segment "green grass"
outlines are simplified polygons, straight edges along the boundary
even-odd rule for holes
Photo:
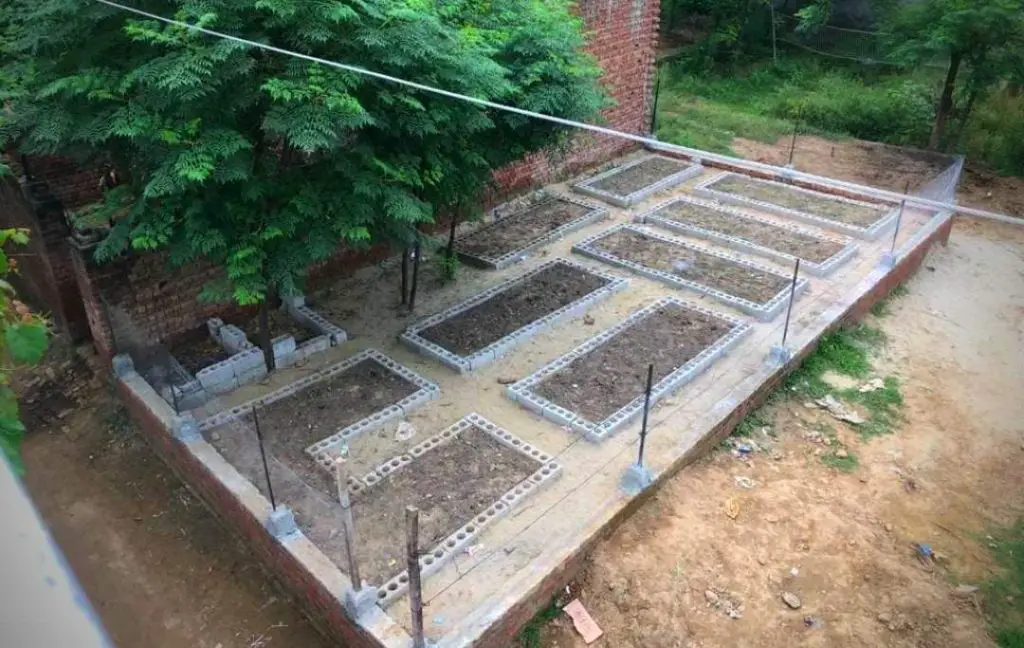
[[[770,426],[772,421],[770,413],[766,411],[764,406],[748,414],[735,428],[732,435],[738,437],[748,438],[752,436],[763,427]]]
[[[884,378],[884,385],[881,389],[863,393],[856,389],[843,390],[839,394],[841,398],[850,402],[858,403],[869,412],[870,416],[867,422],[858,427],[859,433],[864,437],[880,436],[891,433],[903,421],[902,408],[904,401],[900,388],[900,381],[892,376]]]
[[[822,456],[822,461],[825,465],[847,473],[852,472],[859,466],[859,461],[856,456],[851,453],[847,450],[847,457],[840,457],[836,455],[836,451],[830,452]]]
[[[518,636],[519,644],[519,648],[543,648],[541,641],[541,634],[544,627],[559,616],[561,609],[553,599],[548,605],[540,610],[527,625],[523,627]]]
[[[1001,566],[1001,574],[983,584],[982,591],[985,596],[985,607],[997,643],[1004,648],[1024,648],[1024,517],[1010,527],[993,533],[994,546],[991,550],[996,561]]]

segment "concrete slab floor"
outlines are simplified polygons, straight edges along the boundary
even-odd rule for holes
[[[467,646],[578,549],[585,540],[598,533],[630,499],[619,486],[624,472],[635,460],[639,421],[597,445],[534,415],[507,398],[503,382],[520,379],[660,297],[672,294],[752,323],[754,330],[739,346],[674,395],[665,398],[652,413],[645,462],[658,475],[680,461],[709,431],[768,378],[774,369],[765,361],[772,346],[781,340],[784,317],[763,323],[710,299],[618,270],[571,253],[572,245],[612,225],[633,222],[634,216],[673,196],[687,194],[693,185],[720,171],[711,169],[681,185],[661,192],[627,210],[606,205],[611,218],[588,226],[533,252],[525,261],[497,271],[460,267],[458,281],[441,285],[437,266],[427,257],[421,269],[417,311],[409,317],[398,304],[400,273],[396,263],[368,268],[314,296],[317,311],[349,333],[350,340],[299,366],[280,371],[261,384],[246,386],[220,398],[218,405],[225,408],[252,399],[366,348],[376,348],[440,386],[440,397],[412,413],[407,419],[418,431],[410,440],[398,441],[394,424],[351,441],[348,461],[350,474],[365,474],[387,458],[398,455],[474,411],[554,457],[563,467],[562,478],[524,501],[512,514],[484,530],[472,552],[463,552],[424,580],[426,637],[441,646]],[[594,323],[587,325],[582,314],[519,345],[505,357],[470,374],[462,374],[400,345],[396,336],[411,323],[559,256],[630,279],[630,286],[586,311]],[[789,337],[792,348],[809,343],[888,271],[880,262],[891,244],[891,233],[874,242],[856,241],[859,254],[826,279],[808,277],[811,288],[795,302]],[[935,223],[928,214],[907,210],[897,241],[897,249]],[[407,596],[393,602],[385,611],[399,626],[410,628]],[[313,541],[340,570],[347,562],[338,544]],[[317,502],[318,515],[341,519],[330,502]],[[789,273],[792,269],[761,258],[739,255]],[[571,182],[552,186],[552,191],[570,194]],[[787,222],[785,218],[758,213],[766,219]],[[357,537],[360,510],[354,509]]]

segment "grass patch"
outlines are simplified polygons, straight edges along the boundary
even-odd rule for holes
[[[561,609],[554,598],[546,607],[542,608],[520,632],[518,638],[519,648],[544,648],[541,642],[541,634],[544,627],[559,616]]]
[[[887,296],[874,304],[871,309],[871,313],[876,317],[884,317],[890,314],[893,301],[903,297],[909,293],[909,291],[904,284],[898,284]]]
[[[856,456],[851,453],[847,452],[846,456],[842,457],[837,455],[837,450],[826,454],[821,457],[822,463],[832,468],[848,473],[853,472],[859,465],[859,461]]]
[[[771,417],[764,407],[761,407],[748,414],[736,427],[732,432],[732,436],[747,438],[752,436],[762,428],[771,426]]]
[[[869,420],[857,428],[862,437],[870,437],[890,434],[903,421],[902,408],[904,401],[900,388],[900,381],[895,377],[889,376],[883,379],[883,388],[874,391],[862,392],[856,389],[843,390],[839,393],[840,397],[850,402],[858,403],[869,412]]]
[[[982,590],[985,596],[985,606],[996,642],[1004,648],[1024,648],[1024,517],[1012,526],[992,534],[994,538],[992,552],[995,559],[1002,569],[1002,574],[982,584]]]

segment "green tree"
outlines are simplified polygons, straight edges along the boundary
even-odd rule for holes
[[[11,374],[18,368],[39,362],[46,350],[48,342],[48,330],[46,321],[31,311],[17,296],[7,277],[16,270],[15,260],[9,256],[4,248],[9,245],[24,245],[28,243],[28,232],[20,229],[0,229],[0,452],[12,465],[19,474],[23,471],[20,449],[25,430],[19,416],[19,403],[10,385]],[[0,164],[0,178],[7,173],[7,168]]]
[[[1011,78],[1020,68],[1024,49],[1024,4],[1019,0],[921,0],[917,2],[890,2],[883,22],[883,28],[897,58],[911,66],[941,58],[949,61],[937,105],[929,146],[937,149],[946,144],[949,121],[954,112],[959,87],[966,87],[962,122],[966,122],[978,98],[998,81]]]
[[[67,0],[9,0],[0,19],[4,78],[18,80],[3,97],[10,107],[0,127],[0,140],[16,143],[21,152],[101,157],[116,168],[123,184],[107,193],[102,207],[115,224],[96,254],[103,261],[128,251],[165,249],[176,266],[207,258],[223,268],[223,279],[209,286],[204,296],[264,306],[274,294],[299,292],[308,265],[325,259],[341,245],[364,246],[382,238],[412,241],[438,210],[477,196],[491,169],[508,158],[491,148],[502,142],[517,152],[551,144],[557,133],[473,106],[133,16],[104,5]],[[580,26],[564,1],[541,0],[437,2],[426,0],[153,0],[141,4],[148,10],[200,26],[492,100],[515,101],[559,115],[583,117],[602,105],[593,62],[580,52]],[[264,330],[264,348],[272,368],[268,334]]]

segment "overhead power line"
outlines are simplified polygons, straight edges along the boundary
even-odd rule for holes
[[[357,66],[330,60],[216,31],[121,4],[112,0],[94,0],[97,2],[126,12],[214,37],[236,42],[254,48],[296,58],[402,86],[500,111],[511,113],[568,127],[630,141],[664,151],[696,159],[716,162],[755,171],[768,172],[775,175],[840,187],[883,199],[897,201],[906,200],[910,203],[938,209],[1024,225],[1024,220],[1001,214],[957,206],[953,204],[842,181],[774,166],[667,143],[651,137],[635,134],[528,110],[396,77]]]

